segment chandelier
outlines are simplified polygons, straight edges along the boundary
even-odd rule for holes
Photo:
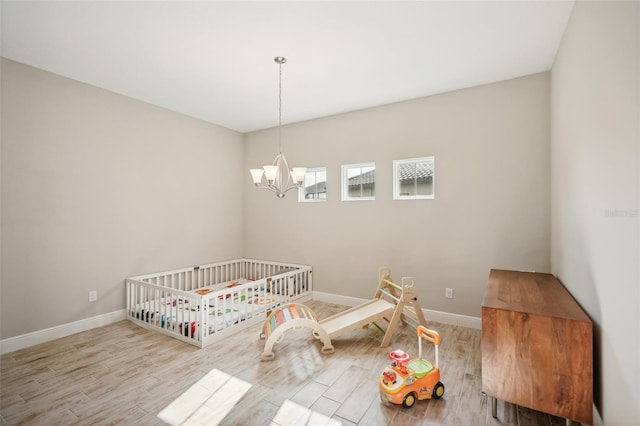
[[[282,64],[286,63],[286,58],[278,56],[273,59],[279,66],[279,112],[278,131],[279,153],[275,158],[272,165],[264,165],[262,169],[250,169],[253,181],[256,187],[263,189],[268,189],[274,192],[278,198],[283,198],[288,191],[292,189],[301,187],[303,183],[306,171],[306,167],[295,167],[290,170],[288,163],[282,151],[282,140],[281,136],[282,120]],[[263,174],[267,183],[263,183]]]

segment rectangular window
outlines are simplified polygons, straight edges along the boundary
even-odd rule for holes
[[[327,196],[326,189],[327,174],[326,167],[320,167],[318,168],[310,168],[306,171],[303,185],[298,190],[298,202],[314,202],[325,201]]]
[[[434,184],[434,156],[400,160],[394,160],[393,164],[394,188],[393,200],[435,199]]]
[[[358,164],[342,165],[342,201],[365,200],[375,200],[375,163],[362,163]]]

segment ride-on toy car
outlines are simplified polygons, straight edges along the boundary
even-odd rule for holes
[[[381,401],[401,404],[406,408],[412,407],[416,400],[439,399],[443,396],[445,388],[440,381],[440,371],[438,365],[438,349],[440,342],[440,337],[438,333],[423,326],[419,325],[417,329],[419,352],[418,358],[410,359],[409,355],[401,350],[395,350],[388,355],[392,363],[385,368],[380,378],[379,385]],[[422,338],[435,345],[435,366],[429,361],[422,359]]]

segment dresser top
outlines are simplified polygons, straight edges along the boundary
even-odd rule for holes
[[[553,275],[545,273],[526,272],[492,269],[489,276],[489,281],[482,304],[483,308],[501,309],[538,315],[568,319],[577,321],[592,322],[565,288]]]

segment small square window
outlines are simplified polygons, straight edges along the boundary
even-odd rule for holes
[[[316,168],[310,168],[306,171],[303,184],[298,190],[298,202],[317,202],[326,201],[326,186],[327,176],[326,167],[320,167]]]
[[[375,163],[362,163],[358,164],[342,165],[342,201],[367,200],[375,200]]]
[[[434,182],[434,157],[417,158],[400,160],[394,160],[393,164],[394,188],[393,200],[435,199]]]

